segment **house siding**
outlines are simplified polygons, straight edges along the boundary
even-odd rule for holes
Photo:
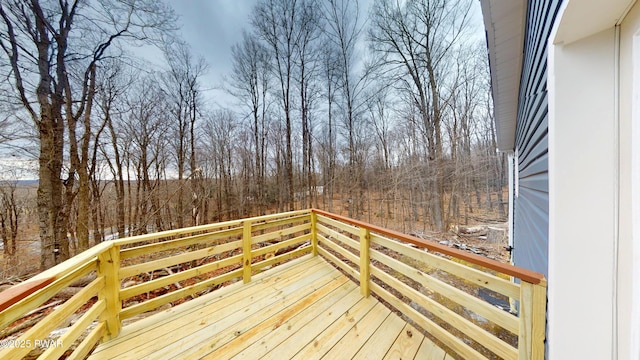
[[[548,113],[547,90],[547,42],[562,1],[558,0],[529,1],[527,12],[525,39],[516,133],[517,173],[518,178],[514,208],[513,260],[515,265],[530,269],[548,275],[549,200],[548,153]]]

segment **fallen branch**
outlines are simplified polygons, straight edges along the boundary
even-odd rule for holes
[[[23,330],[31,327],[37,323],[43,318],[44,318],[45,314],[39,314],[39,315],[20,324],[14,327],[5,329],[1,332],[0,333],[0,339],[5,338]]]

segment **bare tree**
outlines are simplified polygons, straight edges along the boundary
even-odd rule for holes
[[[442,96],[442,86],[446,75],[451,53],[462,37],[468,27],[471,2],[467,0],[421,0],[402,3],[385,0],[375,2],[372,13],[370,37],[374,51],[382,56],[382,65],[397,75],[397,81],[404,83],[406,89],[410,91],[411,96],[420,114],[428,149],[429,160],[435,169],[434,179],[431,183],[431,192],[434,198],[431,202],[431,213],[436,229],[442,231],[444,227],[444,156],[441,126],[445,101]]]
[[[255,190],[251,193],[258,205],[259,212],[263,214],[266,208],[265,199],[266,153],[267,126],[266,119],[268,107],[268,96],[270,81],[270,70],[267,50],[253,34],[244,32],[242,42],[233,46],[231,50],[233,65],[233,71],[231,75],[231,93],[249,108],[251,120],[250,126],[252,134],[254,157],[254,164]]]
[[[135,174],[137,180],[133,185],[131,181],[127,181],[128,186],[136,185],[133,201],[133,234],[146,233],[154,228],[155,221],[155,231],[160,231],[165,227],[163,223],[160,195],[161,183],[167,164],[168,155],[166,151],[169,123],[167,116],[168,108],[161,105],[167,103],[166,95],[156,80],[153,73],[141,79],[127,96],[128,109],[126,118],[123,119],[122,130],[129,137],[124,141],[131,141],[126,155],[131,164],[131,168],[126,170]]]
[[[17,240],[19,232],[19,221],[21,217],[22,207],[19,200],[16,195],[17,181],[7,181],[5,180],[0,182],[0,236],[3,240],[4,257],[11,259],[16,254],[17,246]]]
[[[75,171],[86,173],[82,159],[85,154],[78,148],[69,148],[72,163],[70,171],[63,181],[63,158],[65,143],[64,133],[66,129],[70,138],[74,137],[78,120],[87,118],[93,93],[91,89],[97,63],[107,55],[109,50],[117,39],[142,39],[147,37],[150,29],[165,28],[172,26],[174,16],[170,9],[156,1],[140,1],[133,3],[126,1],[68,1],[8,0],[0,3],[0,16],[2,20],[1,40],[0,44],[11,65],[13,83],[16,93],[38,129],[40,146],[38,203],[42,254],[40,268],[45,269],[69,257],[66,223],[69,215],[70,204],[65,204],[63,186],[67,189],[66,202],[72,197],[70,188],[75,179]],[[83,233],[88,231],[84,223],[79,228]]]
[[[308,7],[313,6],[311,0],[266,0],[256,5],[251,22],[259,37],[267,44],[273,63],[271,68],[279,86],[279,92],[285,123],[285,142],[284,161],[285,179],[287,186],[287,192],[283,194],[290,210],[294,210],[294,187],[293,164],[292,135],[293,95],[296,65],[300,60],[300,48],[305,43],[301,40],[309,41],[305,34],[312,18],[308,16]]]
[[[171,100],[172,128],[175,135],[172,142],[177,168],[178,183],[177,216],[177,224],[180,228],[185,226],[184,220],[186,216],[183,185],[187,166],[189,167],[192,198],[197,195],[198,182],[195,146],[195,130],[201,103],[201,88],[200,83],[202,76],[207,72],[207,65],[203,58],[194,58],[187,44],[178,40],[165,49],[165,56],[170,67],[164,78],[163,87]],[[196,221],[199,210],[197,203],[191,203],[192,223]]]
[[[106,127],[108,138],[100,148],[113,179],[116,200],[115,205],[115,227],[119,237],[124,237],[126,232],[125,228],[127,223],[125,216],[126,212],[125,179],[128,173],[125,163],[130,143],[123,131],[119,127],[122,121],[118,121],[124,114],[126,107],[118,104],[125,101],[127,87],[131,86],[133,82],[133,76],[127,73],[123,64],[114,60],[109,67],[109,72],[104,72],[99,81],[100,87],[98,103],[101,116]]]
[[[334,108],[338,79],[338,57],[337,52],[330,42],[326,40],[322,46],[321,65],[325,90],[324,95],[327,101],[326,117],[327,121],[323,124],[322,133],[320,137],[320,145],[323,151],[320,157],[320,164],[323,177],[323,194],[325,199],[325,203],[329,211],[333,211],[333,200],[336,178],[336,143],[334,114],[335,108]]]
[[[209,167],[213,173],[207,174],[215,180],[217,215],[222,218],[232,218],[239,214],[239,209],[236,204],[240,203],[235,195],[234,187],[234,178],[237,173],[235,168],[233,159],[236,158],[236,146],[234,146],[238,137],[238,130],[237,121],[233,113],[227,109],[221,109],[214,112],[205,118],[205,122],[203,126],[203,132],[204,145],[210,155],[211,166]]]
[[[362,203],[364,186],[363,169],[364,156],[357,143],[357,137],[362,118],[361,114],[364,110],[364,100],[362,95],[366,87],[367,73],[358,73],[357,68],[366,68],[357,52],[357,47],[360,40],[363,27],[360,17],[359,1],[335,0],[326,0],[324,13],[326,18],[325,36],[335,53],[335,69],[337,76],[337,85],[336,90],[341,96],[340,102],[342,113],[341,118],[346,131],[348,167],[349,197],[350,204],[349,209],[349,215],[354,216],[362,210]]]

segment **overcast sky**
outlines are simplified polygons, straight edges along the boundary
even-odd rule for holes
[[[229,75],[232,69],[230,51],[232,46],[241,40],[243,30],[250,30],[249,16],[253,7],[260,0],[169,0],[169,4],[173,7],[180,17],[182,38],[191,46],[194,54],[201,56],[206,60],[209,66],[209,71],[202,84],[203,88],[207,89],[206,97],[215,101],[221,106],[231,106],[228,102],[234,100],[220,88],[223,84],[223,77]],[[478,29],[478,36],[484,38],[479,2],[474,0],[472,26]],[[368,8],[372,0],[359,0],[362,20],[365,20],[368,14]]]
[[[231,46],[241,41],[243,29],[249,30],[249,15],[257,0],[174,0],[169,2],[180,17],[182,37],[191,47],[194,54],[201,56],[206,60],[209,66],[209,71],[203,82],[203,87],[207,89],[222,86],[223,76],[230,74],[232,68],[231,61]],[[209,90],[208,98],[218,99],[222,98],[229,99],[220,89]],[[228,104],[219,104],[223,106]]]

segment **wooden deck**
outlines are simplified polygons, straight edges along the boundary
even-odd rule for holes
[[[118,337],[98,346],[89,359],[306,359],[447,359],[449,355],[373,297],[363,298],[357,285],[320,257],[306,256],[254,276],[249,284],[239,282],[123,327]]]

